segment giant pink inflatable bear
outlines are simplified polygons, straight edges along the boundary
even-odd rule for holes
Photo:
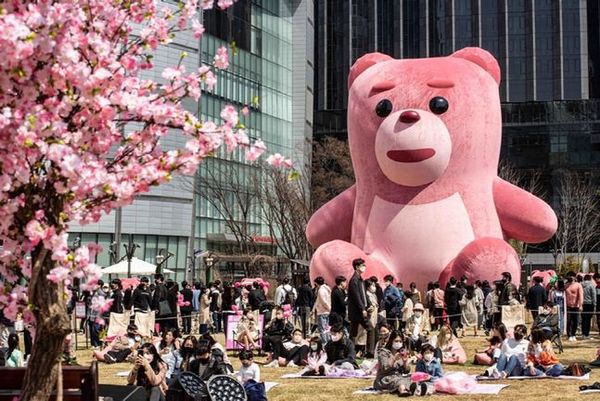
[[[557,220],[552,209],[537,197],[497,177],[501,137],[501,112],[499,96],[500,69],[494,56],[479,48],[465,48],[447,57],[397,60],[380,53],[367,54],[356,61],[349,74],[348,124],[349,144],[356,180],[354,185],[319,209],[310,219],[306,231],[309,241],[317,249],[311,261],[311,277],[322,276],[331,284],[338,275],[350,277],[353,272],[351,261],[359,257],[366,260],[367,270],[363,277],[377,276],[380,280],[388,273],[406,284],[414,281],[421,290],[428,282],[438,280],[443,284],[452,276],[492,280],[499,279],[501,272],[510,271],[515,283],[519,283],[520,261],[514,250],[504,239],[512,238],[532,243],[544,242],[556,232]]]

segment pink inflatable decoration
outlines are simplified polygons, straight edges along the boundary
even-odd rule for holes
[[[511,238],[532,243],[543,242],[552,236],[558,224],[553,209],[537,197],[497,177],[501,137],[501,114],[499,94],[500,70],[497,62],[491,54],[479,48],[465,48],[447,57],[397,60],[380,53],[367,54],[356,61],[349,74],[348,123],[349,143],[356,180],[354,185],[319,209],[311,218],[306,229],[308,239],[317,249],[311,262],[311,277],[323,276],[331,285],[338,274],[348,277],[353,273],[351,261],[356,258],[366,259],[367,270],[363,277],[392,275],[406,284],[414,281],[421,290],[429,281],[439,280],[444,284],[451,276],[493,280],[498,279],[503,271],[511,272],[515,284],[519,282],[520,263],[517,254],[504,239]]]
[[[553,270],[546,270],[542,271],[538,270],[535,270],[531,272],[531,279],[529,284],[530,286],[534,284],[532,280],[536,277],[542,277],[543,281],[543,286],[547,289],[549,285],[551,280],[555,275],[556,277],[556,272]]]

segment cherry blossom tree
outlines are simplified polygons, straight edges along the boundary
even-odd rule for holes
[[[211,65],[202,65],[197,71],[186,71],[182,63],[162,71],[163,83],[143,78],[141,72],[153,68],[152,55],[159,46],[166,45],[181,31],[191,29],[197,39],[205,31],[198,19],[198,9],[228,8],[234,1],[183,0],[176,6],[154,0],[8,0],[0,3],[0,238],[0,306],[7,318],[14,319],[19,315],[34,328],[35,340],[24,383],[21,400],[46,400],[60,379],[59,355],[70,327],[66,309],[68,294],[65,289],[75,278],[84,279],[83,287],[92,287],[100,277],[100,268],[91,262],[99,249],[94,243],[70,250],[67,244],[67,231],[72,220],[84,224],[98,221],[103,213],[132,202],[135,196],[153,187],[170,181],[174,173],[193,174],[201,161],[212,154],[224,142],[229,150],[245,146],[248,160],[256,160],[265,149],[263,142],[251,144],[233,106],[222,109],[220,122],[202,121],[181,106],[181,99],[188,97],[198,101],[203,90],[212,90],[216,81],[212,68],[227,68],[229,61],[227,49],[223,47],[218,50]],[[160,138],[178,131],[188,138],[184,148],[173,150],[161,149]],[[104,307],[101,299],[94,307]]]

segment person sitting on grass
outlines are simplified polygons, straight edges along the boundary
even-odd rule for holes
[[[427,343],[421,347],[421,352],[417,360],[415,371],[429,374],[432,380],[438,379],[444,375],[440,360],[435,357],[435,348],[431,344]]]
[[[231,365],[226,364],[223,360],[223,358],[219,356],[217,351],[213,350],[211,352],[211,347],[207,341],[200,341],[196,349],[194,360],[191,361],[188,370],[198,375],[202,380],[207,381],[214,375],[227,375],[232,373]]]
[[[474,357],[474,365],[480,365],[491,366],[497,363],[499,357],[501,353],[501,347],[503,343],[500,337],[494,336],[488,340],[489,346],[485,350],[481,352],[477,352]]]
[[[467,357],[465,351],[459,341],[454,335],[452,330],[449,325],[445,325],[440,328],[438,335],[432,338],[431,344],[436,347],[436,357],[441,360],[445,364],[465,364]]]
[[[326,376],[327,372],[327,368],[326,364],[327,360],[327,353],[324,351],[320,337],[316,336],[310,339],[310,351],[307,357],[307,362],[306,366],[301,373],[302,376]]]
[[[130,324],[127,328],[126,334],[117,336],[111,341],[109,345],[102,350],[93,351],[93,356],[99,361],[109,364],[122,362],[126,360],[128,356],[136,351],[141,346],[141,338],[138,333],[138,327],[134,324]]]
[[[524,373],[527,376],[538,376],[545,375],[553,377],[560,376],[563,370],[563,366],[560,364],[558,359],[552,348],[552,344],[544,330],[538,329],[534,329],[531,333],[531,340],[529,344],[527,357],[528,359]]]
[[[402,334],[395,330],[390,333],[385,347],[378,351],[378,366],[379,366],[373,386],[376,390],[387,393],[396,393],[400,396],[410,396],[409,388],[412,381],[407,376],[410,372],[410,367],[409,360],[410,356],[408,350],[404,348],[404,342]]]
[[[129,385],[137,385],[145,388],[147,395],[147,400],[152,401],[160,401],[165,399],[165,392],[167,387],[165,379],[168,367],[162,360],[154,345],[150,343],[145,343],[138,351],[138,353],[134,360],[134,367],[129,373],[127,381]]]
[[[325,351],[327,354],[327,364],[335,366],[357,367],[355,360],[356,356],[354,345],[347,335],[344,334],[344,330],[342,325],[337,325],[330,328],[330,341],[325,346]]]
[[[275,314],[273,319],[267,325],[264,329],[263,342],[263,349],[270,353],[267,360],[273,361],[277,361],[282,352],[283,343],[289,340],[294,327],[292,323],[284,316],[284,310],[280,307],[275,308]]]
[[[309,346],[309,342],[304,339],[302,335],[301,329],[297,329],[292,332],[292,336],[291,340],[283,343],[282,354],[280,360],[280,365],[291,367],[304,366],[306,365],[306,359],[310,350]]]
[[[493,377],[504,379],[510,376],[522,376],[525,365],[529,341],[524,338],[527,334],[527,329],[524,325],[520,324],[515,326],[513,333],[513,338],[507,338],[503,343],[501,350],[501,355],[499,356],[496,368],[492,373]]]
[[[259,338],[259,332],[257,323],[256,323],[253,311],[249,308],[244,310],[242,317],[237,326],[237,336],[236,341],[243,345],[244,349],[248,350],[257,348],[257,342]]]
[[[246,350],[242,350],[239,355],[239,359],[241,364],[240,368],[236,375],[239,381],[243,384],[250,380],[254,380],[256,382],[260,382],[260,370],[257,364],[253,360],[253,352]]]

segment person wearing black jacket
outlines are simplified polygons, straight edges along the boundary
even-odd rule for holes
[[[342,365],[344,363],[348,363],[357,368],[355,359],[356,355],[353,342],[344,333],[344,328],[340,325],[335,325],[330,330],[331,340],[327,342],[324,348],[327,355],[327,364],[338,366]]]
[[[261,313],[261,304],[266,301],[266,297],[264,292],[260,284],[256,280],[253,284],[253,289],[249,292],[248,297],[248,301],[253,311],[258,311],[258,313]]]
[[[275,310],[275,318],[265,326],[263,340],[263,350],[271,353],[270,356],[271,361],[277,361],[282,352],[283,343],[291,338],[291,334],[294,329],[294,325],[284,317],[284,313],[282,307],[277,307]]]
[[[542,277],[537,276],[533,279],[535,284],[529,288],[527,295],[527,301],[526,306],[531,312],[534,322],[538,315],[538,309],[546,303],[547,297],[546,291],[542,284],[543,282]]]
[[[132,304],[135,312],[148,313],[151,309],[152,298],[150,292],[148,288],[148,283],[149,281],[147,277],[142,277],[138,286],[133,292],[132,297]]]
[[[368,305],[364,282],[361,276],[366,270],[365,260],[359,258],[352,261],[352,264],[354,269],[354,273],[349,282],[348,289],[348,317],[350,321],[350,337],[353,341],[358,333],[359,324],[366,328],[368,313],[373,311],[368,310],[369,306]]]
[[[330,326],[334,325],[332,321],[332,314],[335,318],[338,317],[343,323],[346,319],[347,315],[347,293],[346,295],[347,281],[344,276],[338,276],[335,280],[336,286],[332,289],[331,298],[331,305],[330,322]]]
[[[170,316],[170,313],[165,313],[161,314],[160,308],[161,302],[166,301],[168,296],[168,291],[164,283],[164,276],[161,274],[155,274],[155,287],[153,296],[152,301],[152,310],[156,310],[157,322],[159,325],[161,334],[165,328],[165,324],[163,318]]]
[[[193,309],[192,303],[193,299],[193,293],[191,287],[187,281],[182,281],[181,283],[182,289],[181,293],[183,298],[184,304],[180,306],[180,310],[182,317],[182,328],[183,334],[188,335],[191,333],[192,325],[192,318],[191,316]]]
[[[165,286],[167,289],[167,301],[171,312],[163,317],[162,323],[161,327],[163,332],[167,330],[174,330],[178,331],[178,324],[177,313],[178,299],[179,289],[178,284],[173,281],[174,280],[168,279]]]
[[[444,301],[446,305],[446,309],[450,325],[455,336],[457,336],[457,331],[455,330],[459,327],[461,318],[461,311],[459,303],[462,298],[461,293],[457,287],[457,281],[455,277],[450,277],[449,285],[444,294]]]
[[[297,289],[298,293],[298,296],[296,300],[295,306],[299,315],[302,329],[303,337],[306,338],[308,333],[310,329],[309,324],[309,319],[310,315],[314,302],[313,291],[310,285],[310,279],[306,276],[302,285]]]
[[[112,303],[108,312],[113,313],[122,314],[124,311],[123,300],[124,296],[123,294],[121,280],[117,278],[112,280],[111,282],[112,296],[111,294]]]

